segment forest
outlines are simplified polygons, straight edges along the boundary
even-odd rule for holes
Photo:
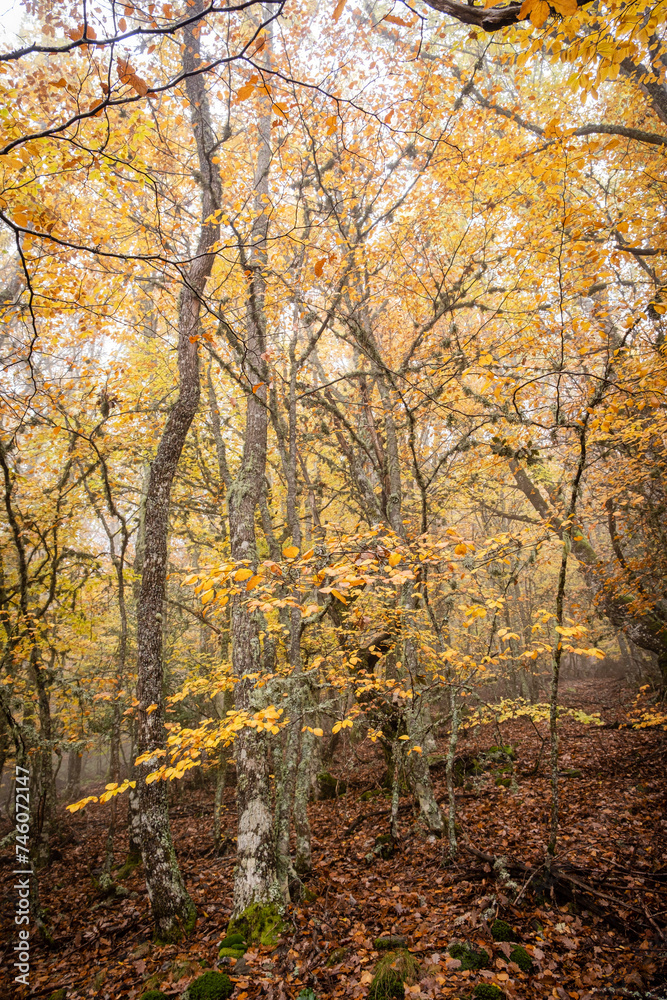
[[[667,1],[657,0],[305,0],[15,0],[0,21],[0,996],[14,1000],[343,1000],[667,999]]]

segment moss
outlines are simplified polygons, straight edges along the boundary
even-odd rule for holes
[[[376,789],[366,791],[360,795],[360,801],[366,802],[378,797],[380,797],[384,794],[383,791]]]
[[[326,967],[329,968],[342,962],[347,954],[347,949],[343,947],[337,947],[331,954],[327,960]]]
[[[346,782],[336,778],[327,771],[318,773],[317,780],[320,799],[333,799],[346,792],[347,786]]]
[[[508,788],[511,784],[511,778],[506,778],[496,777],[495,782],[496,786],[500,787],[504,787]]]
[[[65,988],[61,988],[54,991],[47,1000],[66,1000],[67,996],[67,992]]]
[[[389,952],[380,960],[376,966],[369,992],[369,1000],[403,1000],[405,994],[404,983],[413,984],[418,981],[419,964],[415,957],[405,948]]]
[[[242,934],[238,933],[234,933],[222,939],[219,944],[219,958],[231,958],[237,960],[243,957],[246,950],[246,943]]]
[[[487,756],[505,757],[515,761],[516,757],[516,750],[509,744],[507,745],[495,745],[491,747],[487,753]]]
[[[219,951],[218,958],[224,958],[226,957],[236,959],[242,958],[246,951],[238,948],[221,947]]]
[[[407,943],[405,937],[398,935],[391,935],[377,938],[373,943],[376,950],[386,950],[400,948],[405,948]]]
[[[257,942],[267,947],[275,946],[283,929],[283,922],[276,905],[272,903],[263,905],[255,902],[245,909],[237,918],[230,922],[228,929],[228,938],[234,935],[241,935],[242,940],[249,942]]]
[[[236,948],[241,948],[246,949],[246,942],[242,933],[233,933],[225,936],[219,943],[219,947]]]
[[[521,945],[517,945],[510,951],[510,960],[518,965],[522,972],[529,973],[533,970],[533,962],[531,957],[527,951]]]
[[[311,988],[305,988],[301,990],[297,996],[297,1000],[317,1000],[316,994]]]
[[[462,971],[471,970],[475,971],[487,967],[489,963],[489,954],[483,949],[476,951],[468,945],[461,943],[455,943],[448,948],[448,952],[451,957],[460,961]]]
[[[234,989],[234,985],[226,974],[210,971],[200,976],[190,984],[184,995],[185,1000],[227,1000],[231,995]]]
[[[491,934],[495,941],[504,942],[510,942],[514,941],[516,936],[511,927],[507,922],[501,919],[496,919],[491,926]]]
[[[168,1000],[167,996],[162,991],[158,990],[151,990],[141,995],[140,1000]]]
[[[476,1000],[503,1000],[505,995],[496,985],[484,983],[485,984],[478,984],[474,989],[473,994]]]
[[[131,855],[127,859],[123,865],[116,871],[116,880],[122,880],[130,876],[141,863],[141,856]]]
[[[582,777],[582,770],[575,768],[574,769],[570,769],[559,772],[559,776],[564,777],[575,777],[579,778]]]

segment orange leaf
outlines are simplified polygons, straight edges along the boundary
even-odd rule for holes
[[[347,0],[338,0],[333,12],[332,18],[335,24],[338,21],[346,5]]]
[[[409,27],[412,25],[408,22],[401,18],[391,14],[387,14],[382,20],[390,23],[402,26]]]

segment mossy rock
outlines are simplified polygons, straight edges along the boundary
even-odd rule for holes
[[[324,800],[333,799],[345,793],[347,789],[347,785],[345,781],[336,778],[327,771],[318,773],[317,779],[319,798]]]
[[[398,935],[389,935],[387,936],[377,938],[373,943],[375,950],[394,950],[398,948],[405,948],[407,945],[407,941],[405,937]]]
[[[210,971],[203,974],[193,981],[182,996],[182,1000],[228,1000],[234,989],[234,985],[226,974]]]
[[[405,983],[412,985],[418,981],[419,965],[417,959],[405,948],[389,952],[377,963],[369,991],[369,1000],[403,1000],[405,993]]]
[[[505,921],[501,919],[496,919],[491,926],[491,933],[494,940],[500,942],[510,942],[515,941],[516,936],[510,925]]]
[[[372,789],[364,792],[360,795],[360,801],[366,802],[384,795],[384,791],[377,789]]]
[[[48,999],[49,1000],[67,1000],[67,992],[65,988],[59,988],[52,993]]]
[[[463,971],[469,970],[476,971],[487,967],[490,961],[488,953],[483,949],[476,951],[467,944],[459,943],[455,943],[448,948],[448,952],[451,958],[459,960]]]
[[[244,950],[236,948],[220,947],[218,955],[219,959],[225,958],[229,958],[234,960],[238,960],[244,956],[245,952]]]
[[[516,760],[516,750],[509,744],[507,745],[495,745],[489,748],[486,756],[492,756],[509,758],[511,760]]]
[[[496,786],[501,787],[509,788],[512,782],[510,778],[506,778],[496,777],[495,782]]]
[[[141,995],[140,1000],[168,1000],[167,996],[162,991],[158,990],[151,990]]]
[[[268,947],[274,947],[277,943],[284,926],[282,918],[276,905],[254,903],[249,906],[235,919],[231,921],[228,927],[227,941],[234,935],[240,935],[242,940],[246,942],[255,942]]]
[[[518,965],[522,972],[527,973],[532,972],[534,966],[532,958],[526,950],[521,945],[517,945],[510,951],[510,960]]]
[[[483,983],[475,986],[473,993],[475,1000],[503,1000],[505,995],[499,987],[494,984]]]
[[[327,960],[326,965],[327,969],[338,964],[343,961],[347,954],[347,949],[343,947],[337,947],[331,954]]]

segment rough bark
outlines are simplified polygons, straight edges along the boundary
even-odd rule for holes
[[[252,227],[249,252],[241,251],[248,280],[246,316],[246,335],[242,363],[247,392],[244,446],[241,463],[228,492],[228,508],[231,556],[236,561],[247,560],[252,566],[257,564],[255,514],[265,489],[268,414],[266,386],[269,380],[264,355],[266,350],[265,277],[269,217],[264,210],[269,188],[269,171],[271,160],[271,104],[263,100],[258,117],[259,145],[254,181],[254,204],[256,216]],[[246,727],[238,735],[236,745],[238,829],[234,893],[234,918],[255,903],[262,905],[278,902],[275,849],[269,778],[268,741],[264,733]],[[236,595],[231,614],[232,664],[237,679],[236,708],[253,712],[253,684],[246,676],[262,667],[262,650],[260,634],[262,622],[259,612],[249,612],[241,596]]]
[[[162,624],[167,564],[167,543],[171,489],[183,447],[198,406],[200,393],[198,346],[200,302],[214,259],[211,248],[219,237],[219,224],[209,221],[221,202],[220,177],[211,159],[219,143],[212,129],[209,105],[202,75],[192,75],[199,62],[198,35],[189,28],[184,30],[183,69],[187,75],[185,83],[198,156],[199,171],[202,181],[201,226],[196,255],[186,274],[179,305],[178,330],[178,359],[179,393],[166,421],[151,469],[145,503],[145,551],[137,617],[138,639],[138,748],[141,755],[165,746],[163,693]],[[145,778],[159,760],[154,757],[141,766],[138,784],[142,826],[142,855],[157,938],[164,940],[174,938],[192,927],[196,914],[178,868],[169,826],[167,787],[161,780],[147,785]]]

